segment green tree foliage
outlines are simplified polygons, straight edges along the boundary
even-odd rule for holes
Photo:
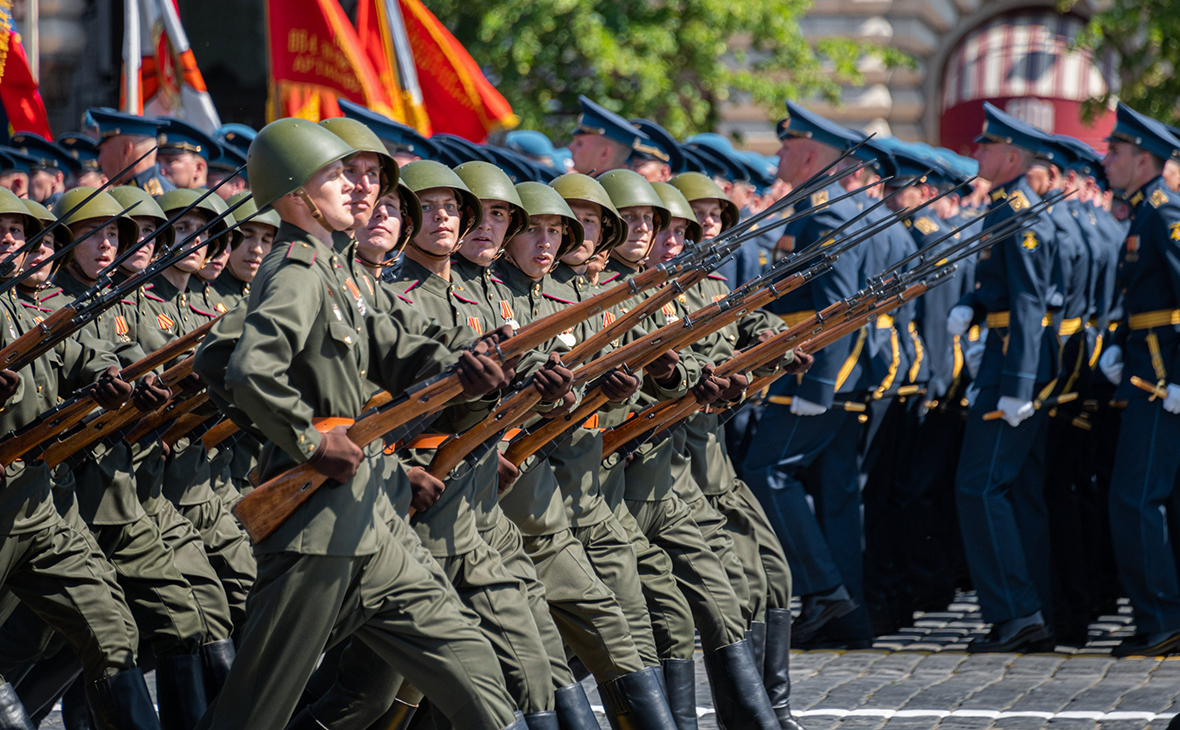
[[[577,96],[582,93],[627,116],[654,119],[678,137],[715,128],[721,106],[734,92],[746,92],[773,117],[782,114],[782,101],[819,94],[834,101],[839,97],[839,82],[858,82],[857,61],[872,52],[892,64],[910,62],[902,53],[842,39],[812,41],[803,35],[797,22],[811,4],[807,0],[520,0],[427,0],[427,5],[451,29],[510,102],[525,128],[543,129],[564,138],[577,111]]]
[[[1117,97],[1134,108],[1155,118],[1175,124],[1180,121],[1177,104],[1180,93],[1180,79],[1175,72],[1180,63],[1180,0],[1112,0],[1106,10],[1094,16],[1076,44],[1092,51],[1097,59],[1112,51],[1119,56],[1118,70],[1121,86],[1117,91]],[[1112,92],[1102,98],[1089,101],[1086,110],[1091,114],[1107,106],[1116,94]],[[1080,0],[1064,0],[1063,11],[1074,5]]]

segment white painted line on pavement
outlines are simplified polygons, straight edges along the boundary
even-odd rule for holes
[[[856,709],[820,708],[794,712],[797,717],[878,717],[883,719],[932,717],[942,719],[950,717],[979,718],[994,720],[1013,718],[1032,718],[1048,720],[1078,719],[1105,722],[1124,720],[1153,721],[1165,721],[1177,716],[1176,712],[1155,713],[1140,711],[1066,711],[1055,713],[1039,711],[1010,711],[966,709],[954,711],[917,709],[896,710],[890,709]],[[697,716],[701,717],[715,713],[714,708],[697,706]],[[592,705],[593,711],[605,714],[602,705]]]

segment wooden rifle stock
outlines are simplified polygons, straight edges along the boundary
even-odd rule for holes
[[[84,422],[79,429],[54,442],[45,449],[42,458],[51,470],[74,454],[122,428],[144,414],[132,402],[128,402],[116,411],[106,411]],[[158,381],[161,386],[170,388],[192,372],[193,356],[189,356],[164,372]]]
[[[9,435],[0,442],[0,465],[7,466],[38,445],[79,423],[96,407],[90,392],[84,392],[49,411],[20,431]],[[217,320],[214,319],[122,369],[119,375],[122,380],[131,382],[160,366],[175,359],[201,342]]]
[[[267,481],[237,503],[233,511],[255,544],[267,538],[328,479],[304,462]],[[534,321],[518,330],[515,335],[500,343],[497,354],[501,362],[506,362],[533,349],[567,328],[592,316],[599,315],[642,291],[667,282],[670,270],[658,267],[644,272],[591,298]],[[349,438],[362,447],[418,417],[441,410],[451,400],[462,393],[463,388],[457,374],[452,372],[411,393],[407,397],[357,421],[348,430]]]

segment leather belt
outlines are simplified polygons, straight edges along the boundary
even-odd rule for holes
[[[1071,336],[1081,330],[1082,326],[1082,319],[1079,317],[1063,320],[1059,326],[1059,331],[1060,335],[1068,337]]]

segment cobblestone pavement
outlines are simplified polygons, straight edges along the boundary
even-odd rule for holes
[[[872,649],[860,651],[812,651],[795,653],[792,661],[793,705],[806,730],[1111,730],[1162,730],[1180,708],[1180,658],[1110,658],[1109,649],[1131,633],[1129,607],[1121,605],[1117,614],[1105,616],[1090,626],[1090,643],[1082,649],[1059,648],[1055,653],[972,655],[965,653],[966,643],[987,631],[972,595],[960,596],[946,611],[916,615],[912,626],[879,638]],[[701,730],[715,730],[716,724],[701,657],[698,651],[698,709]],[[62,728],[56,711],[41,728]],[[601,704],[587,681],[592,704]]]

